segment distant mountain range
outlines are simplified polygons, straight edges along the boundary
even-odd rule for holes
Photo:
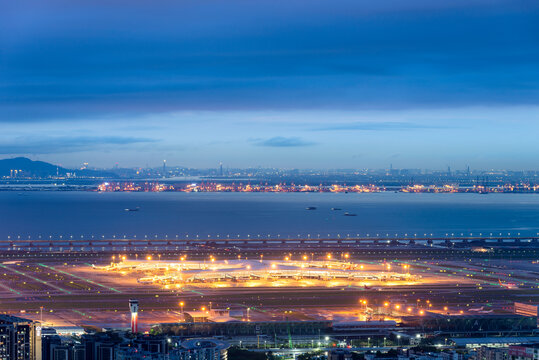
[[[57,176],[65,176],[69,173],[74,174],[78,177],[116,177],[116,174],[106,171],[83,169],[69,169],[41,161],[34,161],[30,159],[22,157],[15,158],[0,160],[0,177],[15,176],[15,171],[17,171],[16,177],[25,178],[47,178]]]

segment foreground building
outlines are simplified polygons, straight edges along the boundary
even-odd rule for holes
[[[146,343],[150,346],[139,346],[144,342],[144,338],[135,340],[133,346],[120,346],[116,348],[114,360],[227,360],[227,352],[229,345],[225,342],[213,339],[191,339],[182,342],[173,347],[163,347],[158,344],[160,339],[166,339],[163,337],[155,337],[149,342]]]
[[[229,345],[225,342],[213,339],[192,339],[181,343],[180,347],[171,352],[170,356],[170,360],[227,360],[227,352]]]
[[[494,348],[483,346],[481,346],[477,351],[476,360],[508,360],[508,348]]]
[[[509,356],[509,360],[539,360],[539,343],[534,344],[524,345],[518,345],[510,346],[508,352]]]
[[[57,335],[51,334],[46,336],[43,341],[43,360],[227,360],[228,343],[210,338],[181,340],[179,338],[161,335],[138,335],[134,337],[129,333],[118,331],[111,331],[84,335],[79,338],[63,339]]]
[[[41,339],[41,327],[40,323],[18,317],[7,315],[0,315],[0,360],[41,360],[41,352],[42,348]]]

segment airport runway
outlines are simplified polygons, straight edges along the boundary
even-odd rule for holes
[[[246,316],[249,307],[249,317],[268,320],[285,318],[354,320],[369,318],[394,318],[423,310],[456,313],[470,313],[470,309],[488,312],[509,312],[513,301],[539,300],[537,263],[530,259],[507,260],[489,259],[482,253],[467,252],[455,260],[435,253],[414,259],[408,253],[401,259],[396,254],[378,254],[377,258],[347,251],[349,262],[364,266],[364,271],[387,271],[382,268],[388,264],[402,271],[403,264],[410,265],[410,273],[421,278],[416,282],[353,281],[348,279],[318,280],[308,279],[280,279],[276,281],[218,281],[182,284],[141,284],[138,279],[152,272],[107,271],[93,269],[92,265],[110,266],[112,259],[108,256],[65,257],[61,256],[4,258],[0,264],[0,311],[19,314],[39,320],[42,306],[44,323],[51,325],[67,324],[104,327],[129,325],[128,300],[132,298],[139,299],[141,308],[140,320],[142,329],[159,322],[178,322],[181,317],[180,301],[184,303],[183,311],[191,311],[203,307],[228,308]],[[212,254],[218,263],[237,261],[237,253],[220,252]],[[270,251],[263,256],[264,261],[284,262],[283,254]],[[323,262],[325,253],[303,254]],[[302,261],[302,253],[289,251],[292,260]],[[333,253],[335,262],[339,262],[345,253]],[[203,262],[201,253],[189,260]],[[249,254],[251,261],[256,262],[260,255]],[[366,300],[368,305],[361,305],[360,300]],[[167,255],[162,253],[162,261],[166,261]],[[147,253],[141,253],[143,259]]]

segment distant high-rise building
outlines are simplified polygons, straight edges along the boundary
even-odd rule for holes
[[[41,324],[30,320],[8,315],[0,315],[0,359],[5,360],[42,360],[41,328]]]
[[[163,160],[163,177],[166,177],[166,160]]]
[[[223,174],[223,166],[222,162],[220,162],[219,173],[219,174],[222,178]]]

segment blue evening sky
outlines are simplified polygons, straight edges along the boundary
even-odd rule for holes
[[[85,161],[96,167],[159,165],[165,158],[170,165],[215,168],[220,161],[231,167],[259,166],[293,168],[387,168],[391,162],[394,167],[455,168],[537,169],[539,122],[539,2],[535,0],[405,0],[401,1],[245,0],[104,1],[40,0],[20,1],[0,0],[0,157],[26,156],[74,167]]]

